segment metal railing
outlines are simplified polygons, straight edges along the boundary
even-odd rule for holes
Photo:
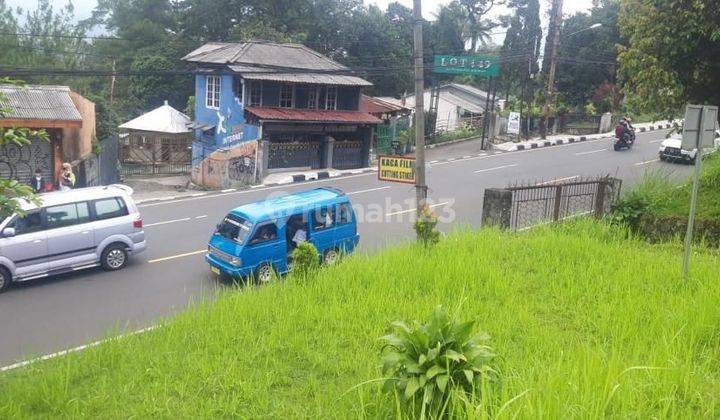
[[[512,195],[512,201],[510,217],[510,228],[515,229],[521,229],[544,223],[562,220],[583,215],[592,215],[599,218],[608,213],[619,195],[621,184],[621,180],[609,177],[604,177],[599,179],[568,182],[559,182],[551,181],[529,186],[519,186],[508,188]]]
[[[555,222],[585,215],[589,215],[600,218],[609,213],[620,194],[622,180],[607,176],[594,179],[578,180],[563,182],[556,180],[538,183],[533,185],[514,186],[504,189],[486,189],[483,207],[483,224],[491,224],[514,230],[524,230],[537,225]]]

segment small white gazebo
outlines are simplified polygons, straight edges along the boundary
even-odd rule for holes
[[[172,107],[165,101],[164,105],[157,108],[119,126],[122,138],[120,160],[124,167],[134,173],[185,173],[190,171],[192,142],[194,138],[193,132],[190,128],[192,121],[188,116]]]

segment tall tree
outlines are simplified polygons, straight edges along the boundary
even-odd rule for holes
[[[364,75],[375,84],[371,93],[386,96],[396,96],[411,88],[412,84],[412,49],[407,47],[412,39],[411,20],[400,19],[396,16],[405,15],[406,9],[395,7],[385,14],[375,6],[369,6],[365,12],[355,14],[353,23],[344,34],[348,44],[343,48],[345,56],[340,60],[351,67],[368,69]]]
[[[636,110],[655,113],[659,117],[677,116],[686,102],[720,104],[720,56],[720,11],[715,0],[678,1],[674,0],[625,0],[622,4],[619,23],[620,31],[629,42],[620,51],[621,79],[629,102]]]
[[[579,107],[583,106],[593,99],[599,87],[603,86],[602,92],[615,94],[616,74],[617,44],[622,43],[617,23],[620,3],[616,0],[602,0],[587,13],[579,13],[565,19],[561,32],[558,69],[556,75],[556,87],[568,104]],[[616,104],[604,97],[595,104],[600,112],[616,111]],[[593,29],[587,29],[598,24],[603,25]]]
[[[432,54],[443,54],[458,55],[463,53],[465,49],[464,34],[464,30],[466,15],[464,11],[457,2],[452,2],[445,6],[441,6],[436,15],[436,19],[430,22],[426,27],[427,35],[424,45],[427,45],[426,53],[428,49]]]
[[[515,0],[510,2],[509,6],[515,8],[515,14],[504,18],[504,26],[508,27],[501,51],[502,65],[502,80],[507,97],[512,90],[516,92],[522,83],[527,84],[527,79],[539,71],[538,62],[540,55],[542,36],[542,31],[540,21],[540,8],[538,0]]]
[[[454,0],[465,10],[467,18],[467,38],[470,42],[470,52],[478,52],[478,45],[485,44],[490,38],[490,31],[498,25],[490,19],[486,17],[495,5],[495,0]]]

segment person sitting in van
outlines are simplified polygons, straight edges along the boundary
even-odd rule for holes
[[[303,226],[301,226],[295,231],[292,241],[296,247],[299,244],[307,241],[307,234]]]

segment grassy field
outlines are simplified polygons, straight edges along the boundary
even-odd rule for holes
[[[714,418],[720,417],[720,255],[702,249],[693,257],[692,280],[679,280],[680,245],[649,246],[605,225],[582,222],[516,234],[490,230],[452,234],[430,252],[411,246],[390,249],[372,257],[355,256],[307,281],[288,279],[272,286],[224,292],[214,303],[205,303],[166,322],[164,327],[0,376],[0,418],[36,417],[157,418],[390,418],[396,415],[395,400],[380,391],[380,366],[380,340],[392,320],[425,319],[439,303],[464,319],[478,319],[478,328],[491,335],[501,377],[466,414],[474,418]]]
[[[643,181],[638,184],[627,194],[620,201],[630,203],[644,213],[650,213],[660,215],[673,215],[688,216],[692,185],[692,179],[680,185],[675,184],[664,172],[648,173]],[[707,157],[703,160],[700,186],[698,198],[697,217],[704,218],[720,218],[720,151]]]

